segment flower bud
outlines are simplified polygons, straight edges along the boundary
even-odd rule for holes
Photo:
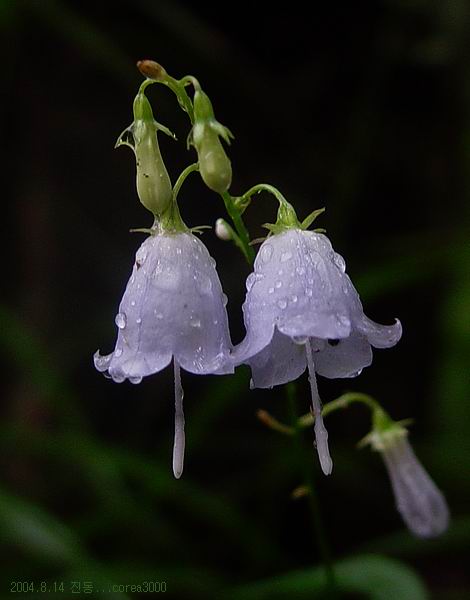
[[[168,207],[172,199],[172,188],[169,176],[163,161],[158,144],[157,133],[159,129],[172,136],[168,130],[154,120],[152,110],[147,98],[143,93],[139,92],[134,101],[134,121],[130,127],[124,131],[119,138],[116,146],[124,144],[129,146],[134,150],[137,165],[136,180],[137,191],[141,203],[156,216],[161,215]]]
[[[215,233],[218,238],[224,241],[228,241],[232,239],[232,236],[228,225],[224,219],[218,218],[215,224]]]
[[[231,184],[232,174],[231,162],[226,154],[219,137],[223,138],[226,143],[230,143],[230,137],[233,137],[229,130],[216,121],[209,97],[201,89],[196,89],[194,97],[194,125],[189,137],[188,143],[194,145],[198,154],[199,167],[202,178],[206,185],[215,192],[222,193],[228,190]]]

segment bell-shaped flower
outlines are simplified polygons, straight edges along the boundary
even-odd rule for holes
[[[328,451],[327,436],[321,416],[321,405],[316,383],[316,373],[329,378],[354,377],[373,361],[371,347],[386,348],[395,345],[401,337],[402,329],[398,320],[391,326],[378,325],[366,317],[358,294],[345,271],[345,260],[334,251],[329,240],[324,234],[305,230],[297,220],[291,206],[285,202],[280,209],[277,225],[269,227],[276,232],[261,245],[254,264],[254,270],[246,282],[247,292],[243,310],[247,337],[234,349],[235,364],[246,363],[251,366],[253,387],[268,388],[297,379],[308,367],[311,389],[317,447],[322,468],[327,475],[331,472],[332,464]]]
[[[389,420],[386,424],[376,428],[363,440],[371,445],[372,449],[381,453],[390,478],[397,508],[405,523],[412,533],[418,537],[426,538],[435,537],[441,534],[447,529],[449,521],[449,510],[445,499],[443,495],[417,458],[408,440],[408,431],[399,423]]]
[[[173,360],[175,375],[176,422],[175,427],[174,471],[176,478],[181,475],[183,464],[184,442],[184,420],[182,408],[183,393],[180,376],[180,368],[195,374],[221,374],[233,371],[233,367],[227,361],[231,346],[226,309],[226,300],[213,260],[205,246],[195,235],[187,230],[175,232],[156,231],[146,239],[136,253],[134,266],[115,319],[117,330],[117,339],[114,351],[106,356],[96,353],[94,359],[96,368],[119,383],[127,379],[132,383],[140,383],[142,378],[162,370]]]

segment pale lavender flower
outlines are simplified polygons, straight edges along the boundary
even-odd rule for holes
[[[373,432],[368,439],[374,449],[382,454],[391,482],[397,508],[407,526],[414,535],[424,538],[435,537],[441,534],[447,529],[449,521],[449,510],[445,499],[443,495],[417,458],[407,438],[407,430],[395,424],[392,428],[382,433]]]
[[[293,227],[268,238],[262,245],[255,260],[254,271],[247,279],[247,294],[243,309],[247,336],[235,349],[233,355],[236,364],[248,363],[252,371],[252,387],[268,388],[297,379],[308,368],[311,386],[317,446],[322,469],[328,475],[333,468],[328,449],[327,438],[321,415],[321,405],[316,383],[315,373],[330,378],[354,377],[373,361],[371,347],[386,348],[395,345],[401,337],[402,329],[398,320],[391,326],[380,325],[365,317],[358,294],[346,273],[344,259],[334,251],[328,238],[322,234]]]
[[[115,321],[117,328],[117,339],[114,352],[106,356],[100,355],[99,350],[94,357],[95,367],[119,383],[127,379],[134,384],[140,383],[142,378],[164,369],[173,359],[175,374],[175,406],[176,410],[175,431],[174,470],[176,478],[181,475],[183,465],[184,443],[184,419],[182,407],[183,393],[180,376],[180,367],[189,372],[199,374],[220,374],[233,372],[233,366],[226,361],[231,347],[226,308],[226,297],[223,293],[213,260],[202,242],[187,230],[179,233],[158,233],[147,238],[137,252],[132,274],[125,291]]]

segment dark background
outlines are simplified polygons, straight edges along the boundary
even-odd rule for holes
[[[240,194],[256,182],[272,182],[295,206],[301,218],[323,205],[328,211],[318,220],[344,258],[370,318],[385,324],[399,316],[405,332],[397,348],[376,352],[374,364],[356,380],[319,381],[324,402],[350,389],[373,394],[396,419],[414,417],[411,440],[420,458],[448,498],[453,517],[449,532],[436,541],[415,541],[400,521],[380,457],[355,446],[370,427],[366,410],[356,407],[328,418],[334,475],[322,478],[312,447],[311,465],[333,554],[339,561],[351,556],[364,580],[371,576],[364,553],[376,554],[383,582],[393,565],[398,574],[384,585],[395,598],[413,597],[393,588],[414,569],[434,599],[468,598],[470,583],[464,567],[470,538],[469,417],[469,252],[466,221],[470,191],[470,4],[463,0],[314,3],[310,15],[293,2],[280,9],[257,3],[214,4],[145,0],[104,2],[52,0],[1,0],[2,87],[2,291],[0,303],[0,352],[3,365],[0,432],[0,528],[2,597],[10,597],[10,581],[65,581],[64,593],[23,594],[25,598],[69,597],[71,580],[129,584],[145,580],[167,580],[169,597],[207,598],[242,589],[245,597],[276,597],[273,577],[301,569],[318,574],[319,559],[306,498],[292,499],[291,492],[304,481],[293,441],[264,427],[255,417],[256,408],[265,408],[282,420],[290,418],[284,389],[248,391],[249,372],[241,368],[233,378],[183,376],[187,425],[187,450],[184,477],[176,482],[171,473],[173,406],[171,369],[150,377],[138,386],[113,384],[95,371],[91,358],[96,349],[111,352],[115,331],[113,320],[142,236],[127,230],[152,224],[135,193],[135,161],[127,149],[112,150],[117,136],[132,121],[132,100],[142,79],[134,65],[139,58],[155,58],[175,77],[194,73],[213,101],[217,118],[236,134],[229,152],[234,170],[232,194]],[[217,239],[211,230],[202,237],[219,266],[235,342],[243,337],[241,307],[249,268],[235,247]],[[160,134],[160,147],[173,181],[196,154],[185,150],[188,121],[169,90],[155,85],[149,92],[157,119],[177,133],[178,143]],[[211,224],[224,213],[221,200],[192,175],[181,192],[180,209],[188,226]],[[275,201],[264,195],[257,197],[245,216],[253,239],[264,234],[260,225],[275,218]],[[297,383],[298,414],[308,412],[308,386],[305,377]],[[318,582],[300,586],[309,597],[321,597]],[[256,580],[268,580],[268,596],[256,591]],[[151,595],[101,593],[100,597],[127,598]],[[305,445],[310,449],[312,432],[305,433]]]

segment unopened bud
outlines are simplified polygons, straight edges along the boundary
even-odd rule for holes
[[[122,133],[117,142],[116,146],[123,144],[130,146],[134,151],[136,158],[136,185],[139,198],[142,204],[156,216],[161,215],[170,205],[172,198],[172,188],[169,176],[163,161],[158,144],[157,135],[158,129],[165,129],[154,120],[150,104],[143,93],[139,92],[134,101],[134,120],[131,126]]]
[[[215,192],[222,193],[227,191],[231,184],[232,174],[231,163],[220,141],[221,136],[228,144],[232,136],[228,129],[216,121],[210,99],[202,90],[197,89],[194,96],[194,125],[190,135],[189,142],[197,149],[200,173],[206,185]]]
[[[215,232],[217,237],[222,240],[227,241],[231,240],[232,236],[231,235],[230,229],[228,225],[224,219],[218,218],[215,224]]]
[[[166,70],[158,63],[152,60],[146,59],[137,62],[137,67],[141,74],[150,79],[158,81],[164,80],[167,76]]]

